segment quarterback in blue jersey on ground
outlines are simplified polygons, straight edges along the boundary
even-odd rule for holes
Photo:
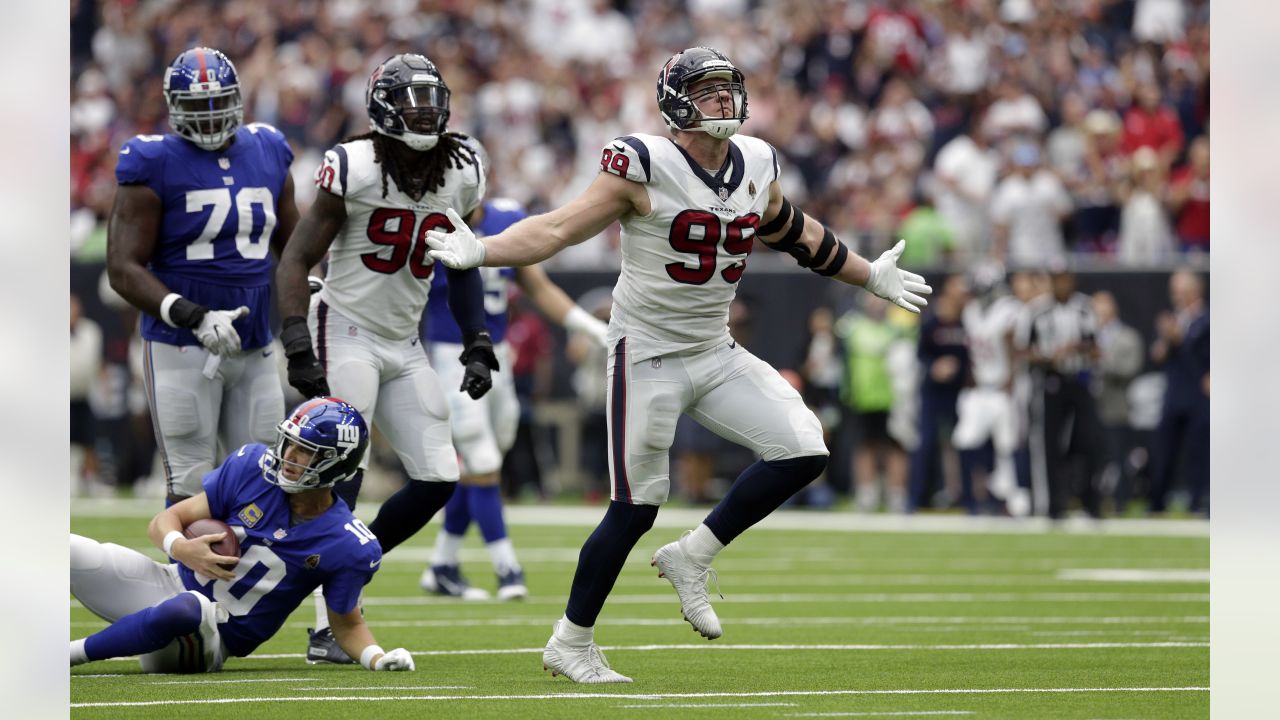
[[[512,357],[506,342],[509,282],[515,281],[542,313],[571,331],[585,334],[604,348],[607,326],[578,306],[537,266],[514,268],[482,268],[486,322],[501,367],[509,370],[493,372],[493,389],[480,400],[472,400],[460,392],[449,392],[451,434],[461,462],[460,486],[445,507],[445,517],[430,564],[421,577],[421,586],[429,592],[467,599],[488,599],[488,592],[469,585],[460,570],[460,552],[466,529],[474,519],[484,539],[498,580],[497,597],[504,600],[524,598],[528,593],[523,571],[517,559],[503,519],[499,475],[503,457],[515,441],[520,409],[511,371]],[[425,335],[432,364],[446,388],[459,387],[463,372],[455,360],[464,349],[464,337],[447,306],[448,293],[445,273],[434,274],[427,309]],[[499,198],[485,201],[471,216],[477,235],[494,235],[529,215],[515,200]]]
[[[289,168],[294,156],[282,133],[260,122],[243,126],[243,103],[236,68],[220,51],[199,47],[182,52],[165,71],[164,88],[173,134],[134,136],[120,149],[116,171],[118,186],[109,222],[107,268],[111,287],[143,313],[144,379],[171,503],[200,492],[201,478],[225,451],[252,442],[266,442],[284,413],[284,398],[271,348],[270,313],[271,251],[278,255],[298,220]]]
[[[202,481],[204,491],[162,511],[150,522],[149,535],[177,563],[159,563],[129,548],[71,535],[71,591],[85,607],[114,624],[70,645],[70,665],[109,658],[139,655],[145,672],[210,672],[219,670],[227,656],[246,656],[275,633],[316,587],[323,587],[334,636],[344,650],[370,670],[414,670],[413,658],[404,648],[385,652],[377,645],[358,608],[359,593],[381,564],[382,552],[376,538],[330,488],[354,475],[369,444],[369,430],[356,408],[336,398],[316,398],[302,404],[278,426],[274,445],[244,445]],[[223,533],[186,539],[181,529],[203,518],[216,518],[229,524],[240,540],[240,558],[216,555],[210,547]]]

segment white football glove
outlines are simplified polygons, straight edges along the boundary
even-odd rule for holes
[[[430,249],[428,253],[433,259],[453,269],[468,269],[482,265],[485,259],[486,252],[484,244],[479,240],[452,208],[448,208],[445,213],[455,229],[447,233],[437,229],[430,230],[425,238]]]
[[[375,663],[373,669],[376,671],[415,671],[415,666],[412,656],[405,648],[397,648],[383,654]]]
[[[579,306],[574,305],[565,316],[563,325],[569,331],[583,334],[589,338],[601,348],[607,348],[607,324],[594,317]]]
[[[865,286],[866,290],[899,306],[914,313],[920,313],[920,308],[927,305],[927,301],[922,295],[932,294],[932,289],[920,275],[897,268],[896,264],[905,247],[905,240],[899,240],[897,244],[870,264],[870,273]]]
[[[241,339],[231,323],[235,320],[248,315],[250,311],[248,307],[242,306],[234,310],[211,310],[207,311],[200,323],[194,330],[194,334],[202,345],[212,353],[222,356],[226,356],[239,352],[241,348]]]

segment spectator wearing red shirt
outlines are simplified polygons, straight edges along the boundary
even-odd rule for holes
[[[867,59],[883,71],[891,70],[910,76],[916,76],[921,70],[927,46],[923,19],[903,0],[890,0],[883,6],[874,7],[868,14],[866,25],[866,45]]]
[[[1173,171],[1168,190],[1168,206],[1174,219],[1175,231],[1183,251],[1209,251],[1210,212],[1210,196],[1209,192],[1210,172],[1210,150],[1208,136],[1199,136],[1189,146],[1187,163]]]
[[[1159,153],[1164,167],[1168,169],[1181,150],[1184,142],[1183,131],[1176,112],[1162,101],[1160,88],[1155,83],[1143,82],[1136,92],[1137,102],[1125,113],[1123,125],[1122,150],[1130,155],[1141,147],[1151,147]]]

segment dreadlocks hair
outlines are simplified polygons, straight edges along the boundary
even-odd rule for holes
[[[341,142],[345,143],[358,140],[371,139],[373,143],[375,161],[381,168],[382,197],[387,198],[389,174],[396,181],[401,190],[412,196],[419,197],[429,192],[434,192],[444,185],[444,175],[449,167],[464,168],[468,165],[480,166],[476,151],[464,141],[465,135],[454,132],[443,133],[435,147],[430,150],[425,169],[418,176],[410,176],[408,170],[400,167],[388,143],[400,141],[372,130],[365,133],[348,137]],[[421,193],[412,192],[421,188]]]

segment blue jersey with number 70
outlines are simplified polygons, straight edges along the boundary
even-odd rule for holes
[[[180,563],[178,568],[184,587],[201,593],[223,606],[232,617],[218,628],[229,653],[245,657],[279,630],[291,613],[320,585],[329,609],[341,615],[355,610],[361,589],[373,576],[383,559],[380,544],[366,526],[353,516],[345,502],[335,496],[333,505],[318,517],[293,525],[287,493],[264,479],[259,464],[266,447],[260,444],[244,445],[218,468],[204,476],[203,485],[213,517],[230,524],[240,540],[241,558],[232,581],[215,580],[199,575]]]
[[[146,185],[162,200],[162,214],[158,236],[148,267],[170,290],[209,308],[225,310],[247,305],[251,314],[234,322],[245,350],[269,344],[270,285],[272,270],[270,239],[277,225],[278,203],[294,156],[284,136],[270,125],[254,123],[238,129],[233,143],[223,151],[205,151],[176,134],[136,136],[125,143],[118,156],[116,174],[119,185]],[[143,338],[180,346],[199,344],[190,329],[174,329],[158,318],[146,314],[142,327]]]

